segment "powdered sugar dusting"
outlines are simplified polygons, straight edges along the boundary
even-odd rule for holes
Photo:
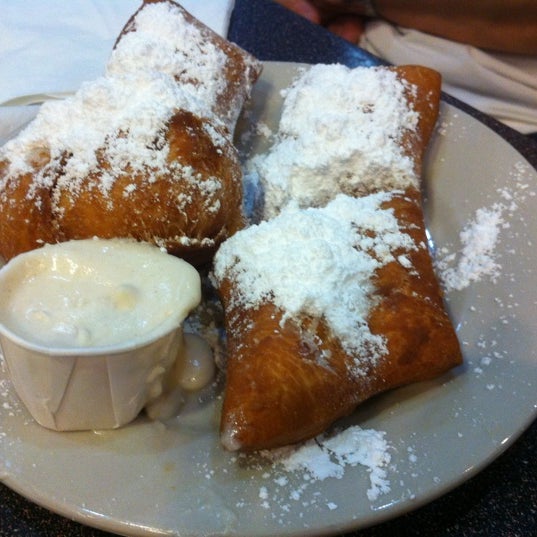
[[[287,472],[302,472],[313,481],[323,481],[328,478],[334,478],[341,479],[345,472],[345,468],[360,465],[365,467],[369,470],[370,487],[367,491],[367,496],[370,501],[377,500],[379,496],[390,491],[390,486],[386,469],[391,460],[388,443],[385,438],[384,432],[352,426],[334,436],[322,436],[304,443],[298,447],[283,448],[269,451],[264,451],[260,454]],[[300,490],[295,490],[294,495],[300,494]]]
[[[500,227],[504,222],[502,215],[502,208],[498,203],[491,208],[481,208],[477,210],[475,219],[466,226],[460,234],[462,247],[456,267],[448,267],[447,263],[455,259],[457,255],[446,256],[443,260],[438,262],[437,266],[442,270],[442,277],[445,287],[448,291],[455,290],[460,290],[468,286],[472,282],[488,276],[493,280],[497,277],[500,271],[500,266],[494,258],[494,253],[500,231]]]
[[[253,158],[249,165],[251,173],[260,175],[265,191],[265,218],[273,217],[291,199],[303,207],[323,205],[334,196],[335,191],[347,193],[366,192],[418,185],[412,160],[405,154],[401,144],[404,133],[416,127],[418,116],[409,104],[405,95],[406,85],[398,79],[395,72],[384,68],[369,68],[361,67],[350,69],[342,65],[316,65],[304,73],[284,94],[285,99],[278,133],[274,144],[268,154]]]
[[[142,62],[145,70],[170,77],[181,84],[180,96],[184,101],[184,107],[199,116],[206,116],[211,113],[219,95],[225,88],[226,81],[222,74],[227,58],[226,54],[215,46],[213,42],[205,36],[197,25],[185,23],[184,15],[168,3],[146,5],[137,15],[134,21],[135,31],[129,31],[123,35],[118,45],[114,50],[107,65],[106,72],[109,77],[120,77],[139,70]]]
[[[385,353],[384,338],[369,332],[367,317],[374,302],[372,276],[378,268],[394,259],[392,252],[397,248],[409,251],[418,248],[410,236],[400,230],[392,211],[380,209],[380,205],[391,198],[391,193],[379,193],[359,198],[354,198],[341,194],[323,208],[302,209],[290,204],[278,217],[238,232],[221,246],[214,259],[214,275],[217,282],[227,277],[235,281],[237,290],[236,305],[252,309],[268,299],[284,312],[284,317],[294,317],[304,314],[326,319],[331,329],[348,353],[373,359]]]
[[[435,264],[439,277],[446,291],[461,290],[466,288],[474,282],[478,282],[487,278],[495,282],[503,270],[497,252],[497,246],[503,231],[509,229],[512,216],[518,209],[521,202],[525,200],[527,196],[535,195],[524,181],[525,167],[520,165],[513,170],[511,185],[497,189],[498,200],[491,203],[491,205],[478,208],[473,216],[465,225],[459,235],[461,247],[458,251],[450,251],[450,247],[446,246],[437,253]]]

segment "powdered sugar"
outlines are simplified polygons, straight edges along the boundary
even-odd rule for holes
[[[278,133],[274,144],[268,154],[252,159],[249,172],[260,175],[265,191],[265,217],[273,217],[291,199],[303,207],[323,205],[334,196],[334,192],[359,193],[418,185],[412,160],[404,152],[402,141],[404,132],[415,129],[418,116],[409,104],[404,92],[409,88],[398,77],[394,71],[383,68],[348,68],[342,65],[317,65],[309,69],[284,93],[285,99]]]
[[[490,205],[478,208],[463,228],[459,234],[460,248],[454,251],[450,251],[452,245],[447,245],[437,253],[435,264],[438,275],[446,291],[461,290],[466,288],[473,283],[481,281],[488,277],[494,283],[500,275],[502,267],[498,257],[497,248],[502,232],[510,228],[510,220],[519,206],[527,197],[535,194],[524,180],[526,169],[522,164],[513,169],[510,186],[503,187],[497,191],[497,201],[493,201]]]
[[[226,54],[215,46],[213,42],[205,36],[199,26],[186,23],[182,12],[165,3],[145,5],[137,15],[133,25],[136,31],[129,31],[123,35],[118,45],[114,50],[107,65],[106,72],[108,77],[119,77],[138,71],[143,63],[144,70],[166,76],[180,83],[180,99],[184,100],[183,107],[202,117],[212,113],[219,95],[225,88],[226,82],[222,74],[227,58]]]
[[[499,203],[490,208],[481,208],[477,210],[474,220],[467,225],[460,233],[462,248],[456,267],[450,267],[446,264],[456,259],[456,254],[448,255],[442,260],[437,262],[437,265],[442,272],[442,279],[446,290],[460,290],[468,286],[471,282],[478,281],[487,275],[494,280],[499,275],[500,267],[494,257],[494,253],[499,234],[500,227],[504,222],[502,215],[502,208]]]
[[[334,333],[341,341],[345,349],[351,354],[366,355],[371,359],[384,353],[383,338],[370,334],[366,318],[374,301],[372,276],[380,266],[395,260],[391,252],[396,248],[409,250],[417,248],[411,238],[400,230],[396,219],[390,210],[382,210],[379,205],[391,197],[391,193],[378,193],[361,198],[339,195],[324,208],[301,209],[291,204],[276,218],[250,227],[236,234],[221,246],[215,257],[214,274],[218,282],[228,277],[234,280],[238,291],[236,299],[242,307],[252,308],[268,299],[284,311],[284,315],[293,317],[302,314],[325,318]]]
[[[129,167],[136,173],[147,167],[150,161],[154,168],[162,169],[166,162],[169,148],[163,140],[155,140],[155,134],[164,137],[164,128],[178,102],[178,89],[172,79],[152,73],[142,71],[125,75],[120,79],[101,78],[91,83],[84,84],[76,95],[63,101],[52,101],[44,104],[35,120],[17,137],[5,145],[3,153],[11,162],[11,174],[30,172],[32,155],[39,149],[49,151],[52,165],[56,165],[65,158],[60,183],[71,190],[77,190],[81,181],[99,165],[97,149],[103,148],[107,159],[110,163],[110,172],[104,174],[100,184],[103,193],[108,191],[113,175]],[[48,173],[36,174],[36,183],[42,182],[46,184]],[[121,132],[129,132],[129,136],[120,136]]]
[[[370,487],[367,491],[368,500],[375,501],[380,495],[390,491],[386,468],[390,462],[389,444],[385,439],[385,433],[370,429],[363,429],[357,426],[352,426],[334,436],[322,436],[304,443],[300,446],[261,452],[261,455],[288,472],[304,472],[312,481],[323,481],[328,478],[334,478],[341,479],[345,472],[345,468],[360,465],[364,466],[369,470]],[[299,494],[301,490],[295,490],[295,495]]]

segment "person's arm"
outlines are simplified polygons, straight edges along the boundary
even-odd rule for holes
[[[378,16],[397,25],[415,29],[444,38],[482,48],[514,53],[537,54],[537,0],[375,0],[368,2],[361,0],[280,0],[280,3],[315,22],[329,25],[331,20],[360,20],[356,18],[367,15],[366,10],[367,3],[371,4]],[[309,4],[309,14],[304,9],[305,4]],[[310,16],[313,8],[315,16]]]
[[[398,25],[412,28],[451,40],[483,48],[516,53],[537,54],[537,2],[533,0],[405,0],[376,0],[374,4],[378,15]]]

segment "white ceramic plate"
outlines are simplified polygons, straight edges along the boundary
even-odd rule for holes
[[[454,252],[460,250],[459,233],[476,216],[476,210],[502,204],[505,222],[494,252],[501,271],[495,282],[485,277],[462,290],[447,294],[447,302],[463,347],[466,365],[440,379],[393,391],[363,405],[348,422],[383,431],[391,445],[392,464],[387,471],[392,490],[373,501],[368,501],[369,475],[362,465],[346,469],[343,477],[305,483],[302,475],[283,474],[270,466],[250,466],[246,460],[222,451],[217,436],[219,397],[209,397],[166,424],[148,422],[144,417],[121,430],[98,433],[55,433],[42,428],[31,419],[14,394],[3,368],[0,372],[0,477],[5,484],[37,503],[82,523],[121,534],[183,536],[227,535],[248,537],[332,534],[362,528],[402,514],[432,500],[474,475],[509,446],[537,415],[537,341],[534,316],[536,302],[534,237],[537,226],[536,171],[504,140],[487,127],[451,105],[443,104],[439,126],[430,149],[425,171],[426,213],[435,247]],[[281,102],[280,89],[287,86],[298,68],[292,64],[268,63],[255,91],[253,103],[239,126],[243,133],[260,122],[264,126],[241,140],[258,151],[267,145],[266,127],[275,131]],[[0,109],[0,123],[6,132],[28,121],[28,111]],[[517,204],[509,207],[508,193]]]

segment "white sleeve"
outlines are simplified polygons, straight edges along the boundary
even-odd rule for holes
[[[74,0],[67,2],[63,0],[26,0],[22,3],[9,0],[0,0],[0,103],[25,95],[62,92],[77,90],[83,81],[92,80],[102,75],[106,63],[119,33],[130,17],[141,5],[141,0]],[[226,35],[234,0],[181,0],[181,5],[197,18],[222,35]]]
[[[443,91],[494,117],[498,120],[523,133],[537,132],[537,58],[523,55],[492,53],[470,46],[457,43],[414,30],[394,26],[384,21],[373,21],[367,25],[359,46],[395,65],[410,64],[421,64],[438,70],[443,76]]]

